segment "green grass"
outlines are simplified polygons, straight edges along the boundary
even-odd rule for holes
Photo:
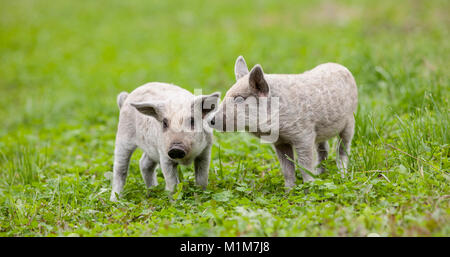
[[[139,1],[19,1],[1,1],[0,23],[0,236],[7,236],[128,236],[363,236],[374,233],[384,236],[450,236],[449,112],[450,22],[448,17],[449,1]],[[183,181],[173,196],[164,191],[164,181],[159,171],[157,189],[146,190],[138,165],[141,150],[133,156],[123,198],[117,203],[108,202],[118,110],[114,99],[121,90],[130,91],[148,81],[172,82],[190,90],[201,87],[205,93],[227,90],[234,82],[233,65],[237,55],[244,55],[250,66],[260,62],[267,73],[300,73],[326,61],[339,62],[351,70],[358,84],[359,103],[348,177],[341,179],[335,164],[335,141],[330,142],[333,150],[325,164],[328,172],[312,183],[302,184],[298,174],[298,186],[289,193],[285,193],[279,164],[271,147],[244,133],[215,133],[209,184],[205,192],[195,187],[192,167],[181,167]]]

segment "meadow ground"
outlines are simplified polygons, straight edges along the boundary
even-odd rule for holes
[[[0,236],[7,236],[291,236],[365,236],[373,232],[383,236],[450,236],[449,116],[449,61],[450,1],[444,1],[87,1],[38,1],[0,1]],[[297,188],[285,194],[279,164],[271,147],[244,133],[215,133],[209,184],[205,192],[195,187],[192,167],[181,168],[182,182],[172,196],[164,191],[164,181],[158,168],[159,187],[150,190],[146,189],[138,168],[139,150],[133,157],[123,199],[116,203],[109,202],[114,140],[118,118],[116,95],[123,90],[130,91],[148,81],[170,82],[189,89],[202,88],[204,93],[227,90],[234,82],[233,65],[237,55],[244,55],[250,67],[259,62],[267,73],[299,73],[325,62],[338,62],[349,68],[358,83],[359,98],[349,175],[342,180],[336,171],[334,149],[325,164],[328,172],[312,183],[303,184],[298,174]]]

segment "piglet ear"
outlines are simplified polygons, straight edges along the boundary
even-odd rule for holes
[[[236,61],[235,64],[235,74],[236,80],[238,80],[249,73],[246,62],[245,61],[243,57],[244,56],[239,56]]]
[[[134,103],[130,103],[130,105],[134,107],[141,113],[145,115],[153,117],[158,120],[160,121],[164,118],[162,114],[164,106],[162,102],[157,101],[153,101],[151,102],[144,102]]]
[[[249,84],[250,90],[258,96],[262,96],[266,97],[268,95],[269,91],[269,86],[264,77],[264,73],[261,66],[258,64],[254,66],[250,72],[249,79]]]
[[[202,118],[204,118],[209,114],[217,110],[221,94],[220,92],[215,92],[215,93],[208,95],[200,95],[195,97],[193,107],[195,108],[194,111],[201,110],[201,114]]]

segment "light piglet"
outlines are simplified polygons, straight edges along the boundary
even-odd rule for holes
[[[339,139],[337,154],[337,164],[342,176],[346,173],[349,153],[355,125],[354,113],[357,107],[357,88],[355,80],[349,70],[341,65],[333,63],[327,63],[319,65],[313,69],[300,74],[265,74],[261,66],[256,64],[250,72],[243,57],[241,56],[236,60],[235,67],[236,83],[228,90],[225,97],[211,121],[210,125],[218,130],[225,131],[236,131],[240,125],[246,130],[261,138],[270,134],[277,135],[271,140],[280,163],[285,180],[285,187],[290,188],[295,186],[296,177],[295,173],[294,152],[297,156],[297,162],[301,170],[304,182],[314,180],[310,174],[317,175],[325,170],[317,165],[327,158],[329,149],[327,140],[338,135]],[[245,122],[244,127],[239,122],[242,117]],[[261,117],[262,113],[268,113],[267,117]],[[257,125],[252,128],[252,122]]]
[[[211,128],[207,125],[206,120],[209,114],[213,112],[217,107],[221,93],[206,95],[195,96],[186,90],[174,85],[164,83],[152,82],[139,87],[130,93],[123,92],[118,95],[117,100],[120,111],[119,121],[115,144],[113,175],[111,198],[114,202],[123,190],[126,179],[131,156],[137,147],[144,151],[139,162],[141,173],[147,187],[157,186],[157,182],[155,169],[156,165],[160,165],[166,184],[166,190],[172,191],[179,182],[177,165],[188,165],[194,162],[196,183],[203,188],[207,187],[212,141],[213,137]]]

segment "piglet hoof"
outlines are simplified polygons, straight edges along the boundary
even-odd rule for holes
[[[303,178],[303,183],[313,182],[315,179],[313,177],[309,176],[305,178]]]
[[[285,185],[284,189],[285,187],[285,193],[290,193],[293,189],[295,186],[295,184],[291,185]]]
[[[203,191],[207,190],[206,189],[206,186],[198,185],[196,186],[201,189]]]
[[[325,168],[321,167],[320,167],[316,169],[316,175],[318,175],[322,174],[326,171]]]
[[[113,202],[117,202],[117,198],[116,193],[113,192],[110,197],[110,201]]]

